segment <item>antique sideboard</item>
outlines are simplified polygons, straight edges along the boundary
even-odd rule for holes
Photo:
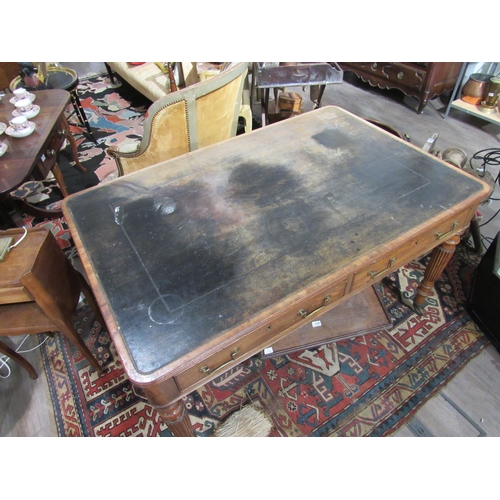
[[[420,100],[416,112],[421,113],[427,104],[429,100],[453,88],[458,78],[462,66],[462,62],[338,62],[344,72],[351,71],[364,81],[373,86],[377,86],[383,89],[398,89],[406,95],[415,97]]]

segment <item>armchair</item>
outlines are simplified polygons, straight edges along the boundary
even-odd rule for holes
[[[127,174],[183,154],[227,139],[236,135],[237,127],[245,81],[248,69],[248,62],[231,63],[218,75],[167,95],[155,101],[149,109],[144,124],[143,136],[140,142],[108,149],[108,154],[116,160],[119,176]]]

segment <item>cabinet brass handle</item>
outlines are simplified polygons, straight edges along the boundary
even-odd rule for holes
[[[367,274],[373,279],[374,279],[385,273],[386,271],[390,269],[396,260],[396,258],[391,258],[388,264],[388,267],[377,273],[374,271],[369,271]]]
[[[206,374],[210,374],[208,373],[214,372],[229,364],[235,360],[235,356],[239,353],[239,348],[235,348],[231,353],[231,359],[223,363],[215,368],[211,369],[206,365],[201,368],[200,367],[200,372]]]
[[[301,309],[297,314],[297,315],[302,316],[303,319],[305,319],[318,311],[322,309],[327,305],[330,300],[331,297],[332,296],[328,295],[324,298],[323,305],[319,307],[308,313],[305,309]]]
[[[397,78],[400,80],[402,80],[404,76],[404,73],[403,72],[399,72],[397,75]]]
[[[449,231],[445,233],[437,232],[435,234],[435,238],[438,240],[440,240],[453,233],[459,223],[458,221],[455,221],[452,225]]]

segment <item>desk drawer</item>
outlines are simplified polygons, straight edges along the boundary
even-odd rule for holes
[[[30,302],[34,300],[26,289],[22,286],[13,286],[6,288],[0,288],[0,304],[13,304],[23,302]]]
[[[358,272],[355,273],[351,291],[357,291],[369,284],[373,284],[412,260],[423,255],[435,247],[444,242],[452,236],[467,227],[475,210],[467,209],[454,217],[442,223],[414,238],[409,240],[406,244],[399,246],[393,253],[385,253],[379,258],[374,260],[367,266]]]
[[[34,178],[38,180],[44,180],[49,172],[54,166],[57,160],[57,154],[63,145],[67,133],[63,119],[60,119],[53,130],[46,145],[42,148],[40,157],[33,173]]]
[[[265,347],[267,347],[290,331],[301,325],[313,315],[319,314],[327,310],[345,295],[347,286],[347,277],[328,287],[297,306],[292,307],[281,315],[236,341],[185,371],[174,377],[180,390],[183,391],[209,380],[222,373],[231,367],[240,363]]]

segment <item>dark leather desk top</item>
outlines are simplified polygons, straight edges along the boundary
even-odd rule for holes
[[[485,185],[337,107],[326,107],[188,154],[66,198],[63,209],[76,240],[92,266],[90,270],[111,312],[137,372],[150,373],[188,354],[193,349],[248,320],[351,264],[362,256],[390,244],[406,232],[416,228],[484,190]]]

